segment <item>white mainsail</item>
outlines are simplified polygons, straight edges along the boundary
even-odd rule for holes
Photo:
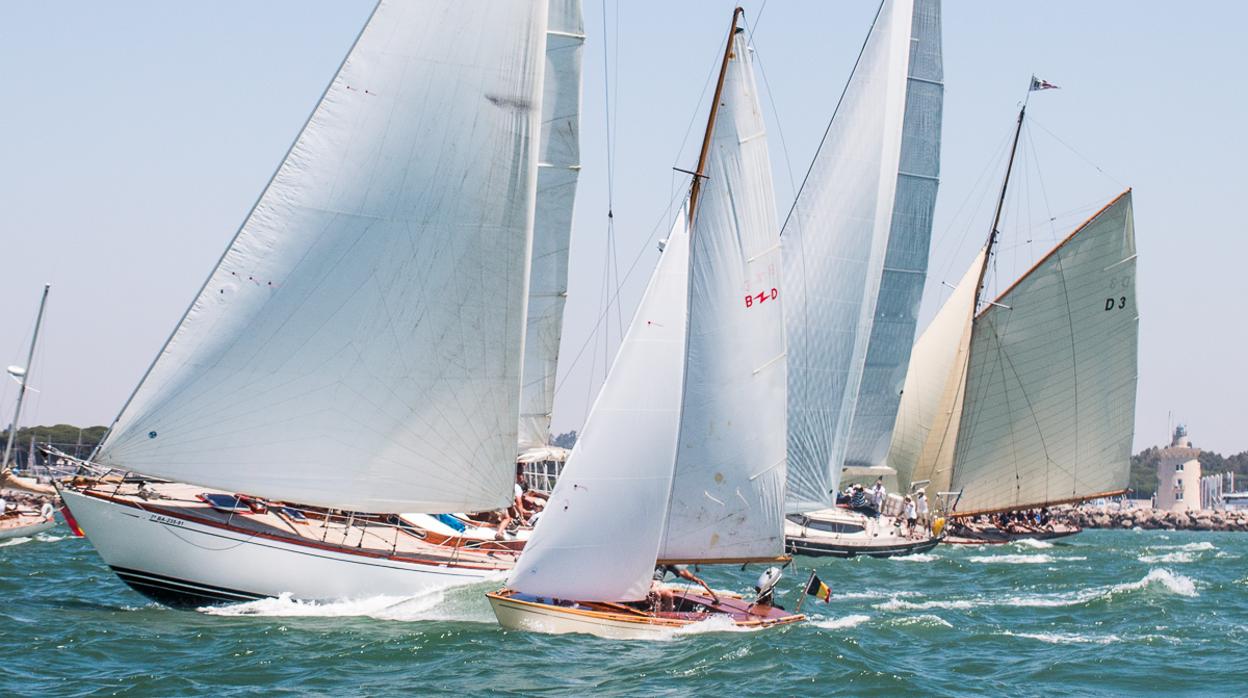
[[[1131,191],[1122,194],[1064,240],[979,315],[974,324],[951,488],[963,492],[958,511],[1034,506],[1122,489],[1127,484],[1133,434],[1137,373],[1138,313],[1135,294],[1136,258]]]
[[[522,593],[582,601],[634,601],[646,598],[656,560],[671,553],[686,561],[777,557],[782,551],[784,472],[784,353],[774,201],[763,126],[744,33],[735,31],[736,14],[699,171],[705,176],[690,198],[695,210],[692,232],[685,233],[680,216],[606,381],[538,525],[508,581],[508,587]]]
[[[785,309],[788,338],[788,509],[805,512],[830,506],[845,458],[878,308],[888,316],[876,341],[873,364],[879,368],[868,384],[872,418],[860,434],[873,453],[886,443],[892,420],[882,418],[895,409],[895,391],[901,381],[914,329],[912,316],[926,266],[926,251],[938,168],[939,122],[943,89],[940,84],[939,9],[938,0],[885,0],[783,231],[787,298]],[[887,285],[882,285],[886,267],[892,270]]]
[[[939,178],[941,128],[943,105],[943,73],[939,0],[918,0],[914,5],[910,55],[900,159],[891,226],[863,368],[844,458],[846,466],[875,466],[885,463],[907,373],[927,271],[932,223]]]
[[[663,560],[703,561],[775,557],[783,554],[783,503],[785,487],[785,368],[779,235],[764,122],[744,31],[735,36],[705,162],[705,177],[690,234],[688,321],[680,434],[665,536],[658,556]]]
[[[542,448],[548,445],[564,307],[567,293],[568,259],[573,208],[580,168],[579,153],[579,121],[581,101],[581,74],[584,31],[580,0],[551,0],[549,10],[535,222],[533,236],[519,431],[519,448],[521,452]]]
[[[509,579],[508,587],[526,593],[582,600],[626,600],[646,597],[666,514],[678,433],[684,353],[689,254],[686,211],[681,209],[648,286],[574,448],[537,525]]]
[[[163,477],[288,501],[365,511],[458,511],[494,508],[509,501],[517,435],[521,366],[535,200],[548,9],[546,1],[433,0],[421,3],[381,1],[259,201],[118,418],[98,453],[100,463]]]

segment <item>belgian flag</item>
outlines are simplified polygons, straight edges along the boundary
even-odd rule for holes
[[[805,590],[806,594],[813,596],[822,600],[826,603],[830,601],[831,590],[816,574],[812,573]]]

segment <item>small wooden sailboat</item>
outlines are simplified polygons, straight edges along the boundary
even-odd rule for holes
[[[945,515],[950,518],[948,543],[1002,543],[1021,538],[1054,538],[1079,531],[1023,518],[1009,523],[980,521],[1008,512],[1039,512],[1047,507],[1122,494],[1126,491],[1133,435],[1139,316],[1135,299],[1136,254],[1131,191],[1123,192],[1066,237],[995,299],[985,302],[981,295],[995,245],[1010,174],[1027,108],[1025,101],[1019,115],[1009,161],[986,244],[915,346],[890,459],[903,485],[925,479],[946,498]]]
[[[79,479],[63,488],[66,504],[103,558],[129,585],[162,601],[195,605],[280,595],[312,600],[411,593],[501,575],[514,564],[520,543],[422,528],[399,516],[494,510],[511,503],[522,419],[522,384],[529,382],[524,338],[547,335],[563,305],[539,311],[564,281],[569,218],[576,184],[582,26],[579,0],[379,2],[286,157],[202,289],[122,410],[88,465],[110,471]],[[554,360],[536,350],[536,363]]]
[[[656,565],[764,562],[783,559],[783,505],[785,485],[785,366],[778,235],[765,133],[746,37],[739,27],[740,7],[734,13],[700,157],[687,205],[678,218],[614,363],[540,522],[503,590],[487,595],[500,623],[509,628],[553,633],[580,632],[611,638],[643,639],[712,619],[742,628],[773,627],[804,619],[763,600],[677,591],[674,605],[665,609],[649,595],[669,591],[651,586]]]
[[[783,230],[786,283],[791,292],[785,306],[789,356],[788,525],[785,536],[793,554],[850,556],[861,554],[888,556],[922,551],[936,545],[933,535],[916,541],[891,534],[899,521],[886,516],[884,522],[835,505],[843,469],[853,471],[887,470],[886,456],[910,356],[927,269],[932,220],[938,186],[943,93],[940,0],[884,0],[830,125]]]
[[[6,488],[39,494],[56,494],[31,480],[12,474],[10,460],[12,456],[23,404],[28,388],[28,382],[51,284],[44,284],[25,365],[8,367],[8,373],[17,381],[19,386],[16,398],[13,418],[8,431],[2,458],[0,458],[0,500],[4,499],[2,491]],[[28,537],[54,528],[57,524],[50,506],[43,510],[18,506],[11,511],[6,511],[7,506],[0,506],[0,539]]]

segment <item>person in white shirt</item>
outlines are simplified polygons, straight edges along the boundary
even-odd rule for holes
[[[904,499],[904,515],[907,525],[907,535],[913,537],[916,531],[917,517],[917,512],[915,503],[908,495]]]
[[[871,493],[874,505],[877,510],[883,511],[883,506],[886,495],[886,491],[881,478],[878,478],[872,488]]]
[[[50,501],[44,499],[40,512],[41,517],[45,519],[53,519],[55,509]]]
[[[930,522],[928,517],[929,511],[928,504],[926,499],[925,492],[921,491],[917,493],[916,500],[917,513],[920,521],[924,527],[930,530]]]

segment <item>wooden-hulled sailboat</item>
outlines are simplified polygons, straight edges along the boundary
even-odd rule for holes
[[[926,529],[901,532],[899,516],[870,517],[836,505],[836,492],[843,473],[887,471],[886,455],[909,359],[927,267],[932,218],[938,185],[943,92],[940,0],[884,0],[831,122],[783,230],[786,283],[791,292],[785,306],[789,356],[788,495],[787,547],[793,554],[850,556],[859,555],[890,556],[928,550],[938,542]]]
[[[7,434],[3,455],[0,459],[0,500],[4,499],[3,490],[7,488],[40,494],[56,494],[38,483],[12,474],[10,461],[21,417],[23,403],[28,387],[28,382],[50,288],[50,284],[44,284],[25,365],[8,367],[7,371],[18,383],[19,387],[15,402],[14,415]],[[6,511],[7,506],[0,506],[0,539],[5,539],[31,536],[51,529],[56,526],[55,516],[46,510],[33,509],[17,506],[11,511]]]
[[[716,617],[742,628],[788,624],[804,618],[763,602],[725,593],[712,596],[677,590],[672,607],[661,609],[649,599],[656,565],[764,562],[783,559],[783,506],[785,486],[785,366],[778,235],[765,133],[746,37],[738,26],[741,10],[734,13],[700,157],[687,205],[679,216],[606,381],[539,524],[503,590],[487,595],[499,621],[504,627],[544,632],[582,632],[610,638],[648,638]]]
[[[64,487],[65,503],[106,562],[133,588],[167,603],[197,605],[283,595],[312,600],[413,593],[500,574],[514,565],[516,546],[416,527],[395,512],[438,514],[498,509],[512,502],[532,254],[560,254],[567,219],[575,184],[575,149],[582,25],[579,1],[381,0],[276,173],[207,281],[112,426],[90,463],[112,471]]]
[[[1029,510],[1122,494],[1126,491],[1133,434],[1137,371],[1138,315],[1135,294],[1136,257],[1131,192],[1127,189],[1072,232],[994,300],[984,302],[982,293],[994,249],[1018,139],[1026,114],[1026,102],[1019,113],[1014,142],[987,242],[951,295],[916,344],[890,456],[902,483],[926,480],[945,500],[945,514],[953,519],[947,543],[1000,543],[1019,538],[1051,538],[1079,531],[1023,521],[1003,527],[971,523],[981,516]]]

